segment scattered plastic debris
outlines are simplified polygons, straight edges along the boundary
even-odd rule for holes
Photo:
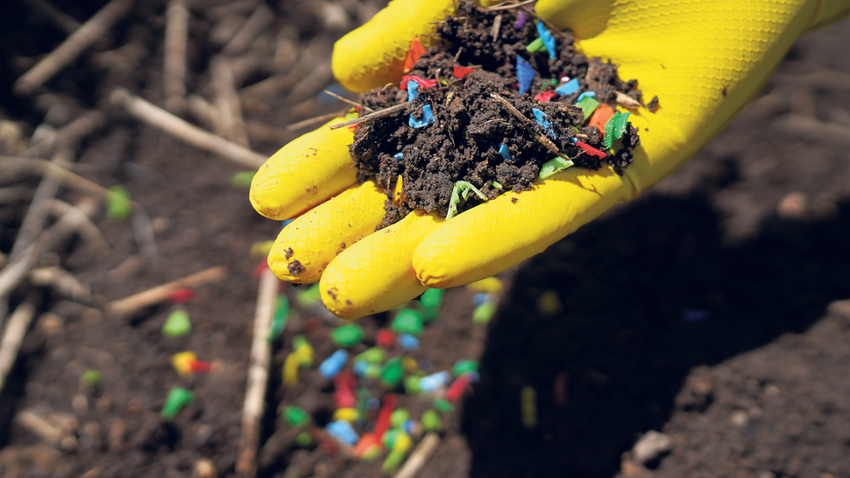
[[[348,357],[348,353],[344,350],[340,349],[335,352],[319,366],[319,371],[325,378],[332,378],[337,374],[344,364]]]
[[[422,107],[422,120],[418,120],[414,119],[412,113],[409,119],[409,126],[415,128],[421,128],[429,125],[434,123],[434,118],[431,105],[427,104]]]
[[[80,377],[80,383],[86,386],[93,388],[97,387],[101,383],[102,379],[102,374],[99,370],[89,369],[82,373]]]
[[[575,105],[582,109],[583,117],[585,121],[588,120],[600,104],[594,97],[589,96],[581,97],[581,95]]]
[[[407,334],[402,334],[398,337],[398,341],[402,348],[406,350],[416,350],[419,346],[419,342],[417,338],[411,335]]]
[[[519,84],[519,94],[524,95],[530,87],[536,74],[536,72],[532,66],[525,60],[519,56],[517,56],[516,67]]]
[[[573,161],[559,156],[556,156],[551,159],[542,165],[538,174],[538,178],[542,180],[547,178],[574,165]]]
[[[605,130],[604,145],[606,149],[610,149],[613,145],[613,141],[621,138],[623,135],[627,126],[627,121],[631,113],[629,112],[616,112],[608,121],[605,126]]]
[[[195,401],[195,395],[191,392],[181,387],[173,387],[170,391],[160,414],[163,419],[170,420],[174,419],[181,409]]]
[[[349,422],[340,420],[328,424],[326,428],[329,434],[330,434],[342,442],[349,445],[355,445],[359,440],[359,436]]]
[[[601,158],[606,158],[607,154],[587,144],[577,140],[576,138],[573,138],[573,142],[583,151],[587,154]]]
[[[473,72],[473,69],[464,67],[458,65],[454,65],[453,68],[453,75],[457,78],[461,78],[459,79],[465,78],[465,77]]]
[[[190,301],[194,298],[195,294],[194,290],[188,289],[180,289],[169,293],[168,298],[169,303],[185,303]]]
[[[271,342],[277,339],[282,333],[286,325],[290,310],[288,297],[284,294],[278,294],[276,298],[274,316],[266,339]]]
[[[457,213],[457,207],[462,201],[466,201],[470,193],[473,192],[483,201],[487,201],[489,199],[484,194],[473,185],[465,181],[457,181],[454,186],[451,196],[448,211],[446,218],[448,220],[454,217]]]
[[[184,336],[190,333],[192,328],[188,313],[185,310],[179,309],[171,312],[167,318],[165,323],[161,331],[164,336],[172,338]]]
[[[544,130],[545,134],[553,138],[557,139],[556,133],[555,133],[551,122],[546,119],[548,115],[542,111],[536,108],[532,108],[532,112],[534,115],[537,122]]]
[[[212,363],[208,362],[199,361],[195,353],[191,351],[187,351],[172,355],[172,365],[180,376],[188,376],[194,373],[201,373],[210,371],[212,367]]]
[[[519,12],[517,16],[517,19],[514,25],[514,28],[518,30],[523,28],[525,25],[526,21],[526,17],[524,12]]]
[[[535,95],[534,99],[540,102],[547,102],[551,100],[556,96],[556,92],[546,90]]]
[[[595,110],[590,119],[588,125],[596,127],[600,132],[600,134],[603,134],[605,130],[605,126],[610,118],[614,115],[615,112],[614,109],[609,106],[605,105],[600,105]]]
[[[295,427],[306,425],[309,421],[309,416],[302,408],[295,406],[288,406],[283,409],[282,414],[283,417],[288,426]]]
[[[538,424],[536,397],[536,392],[532,386],[524,386],[521,391],[521,413],[522,423],[525,428],[535,428]]]
[[[359,343],[363,340],[365,334],[361,326],[356,323],[351,323],[335,329],[331,332],[331,338],[336,345],[344,347],[350,347]]]
[[[107,216],[110,220],[117,221],[124,221],[129,218],[132,210],[132,202],[128,192],[123,186],[117,185],[109,188],[107,196]]]
[[[578,79],[574,78],[564,84],[557,88],[556,88],[555,92],[559,95],[563,96],[567,96],[572,94],[576,92],[580,89],[580,85]]]
[[[423,330],[423,321],[420,313],[411,309],[402,309],[397,314],[391,325],[391,329],[395,332],[401,334],[408,334],[414,336],[420,336]]]
[[[549,54],[549,58],[552,60],[556,60],[556,45],[554,37],[552,35],[542,22],[538,21],[537,20],[536,25],[537,31]]]
[[[410,47],[406,56],[405,61],[403,67],[403,72],[406,73],[412,70],[415,64],[420,58],[422,54],[426,52],[426,50],[421,43],[418,38],[419,37],[414,37],[411,42]]]

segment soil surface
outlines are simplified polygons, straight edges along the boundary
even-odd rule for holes
[[[586,477],[850,477],[850,304],[850,249],[850,168],[845,131],[849,128],[850,23],[845,21],[801,38],[756,100],[685,167],[631,203],[622,205],[506,275],[498,311],[487,328],[471,323],[473,291],[463,288],[448,290],[438,319],[424,331],[419,349],[408,354],[442,371],[456,360],[480,357],[480,380],[444,419],[441,443],[417,477],[581,476]],[[0,115],[18,126],[22,135],[2,135],[2,154],[19,155],[39,126],[61,128],[84,111],[102,111],[107,123],[74,147],[73,172],[106,187],[121,184],[150,216],[157,252],[137,241],[137,224],[95,218],[108,248],[86,235],[42,256],[39,266],[60,266],[91,291],[90,300],[26,280],[10,295],[9,310],[30,301],[38,311],[0,398],[0,473],[5,477],[163,477],[200,475],[207,459],[220,477],[234,476],[258,287],[253,271],[263,259],[249,254],[254,243],[272,239],[281,225],[258,216],[230,178],[245,168],[195,149],[112,108],[106,99],[116,85],[162,106],[164,1],[139,1],[108,35],[31,96],[12,95],[11,83],[67,36],[55,24],[18,1],[7,5],[0,22]],[[276,18],[249,48],[231,57],[256,65],[236,79],[251,148],[267,155],[305,130],[284,130],[288,124],[348,107],[317,94],[331,83],[329,61],[333,40],[370,18],[379,5],[348,2],[269,2]],[[304,302],[304,288],[289,288],[293,311],[281,338],[273,343],[273,362],[262,431],[259,476],[379,476],[380,462],[368,464],[332,456],[322,447],[276,452],[270,437],[285,429],[277,410],[296,403],[311,411],[317,425],[326,422],[333,406],[333,388],[313,369],[303,370],[297,388],[282,387],[281,368],[296,333],[304,333],[322,361],[333,350],[328,331],[337,324],[322,307]],[[191,12],[187,91],[212,99],[210,64],[260,3],[218,1]],[[197,288],[194,300],[182,305],[192,318],[192,334],[168,339],[159,332],[174,305],[164,303],[121,319],[104,314],[106,303],[217,265],[228,267],[226,279]],[[0,168],[0,251],[8,255],[40,179],[39,174]],[[171,355],[186,350],[217,364],[218,372],[181,378],[170,365]],[[197,400],[168,423],[159,414],[169,389],[178,385],[194,392]],[[651,429],[667,435],[669,447],[642,463],[631,449]],[[529,386],[536,390],[538,426],[525,429],[521,421],[520,390]],[[51,2],[80,23],[91,17],[105,1]],[[58,442],[39,435],[22,418],[36,415],[61,430]],[[382,314],[361,320],[369,345],[393,316]],[[103,378],[97,387],[80,386],[82,372],[99,369]],[[415,414],[428,404],[400,393],[398,398]],[[57,198],[75,205],[83,196],[65,187]],[[186,119],[210,127],[188,113]]]
[[[553,55],[546,50],[531,53],[525,48],[540,36],[535,18],[520,9],[491,11],[475,7],[472,2],[461,2],[456,15],[445,19],[437,30],[443,44],[424,52],[399,87],[380,88],[360,96],[361,105],[376,111],[410,101],[410,106],[391,115],[358,126],[351,149],[361,180],[373,180],[392,196],[398,177],[403,177],[403,197],[388,202],[384,227],[404,216],[397,209],[437,211],[443,215],[448,211],[454,185],[459,181],[468,182],[490,200],[509,190],[529,190],[545,162],[560,155],[579,167],[596,170],[604,161],[614,166],[618,173],[631,162],[630,150],[640,144],[636,129],[627,122],[617,134],[616,151],[603,145],[604,130],[588,123],[593,109],[588,108],[586,117],[574,101],[582,94],[592,95],[602,104],[615,102],[618,93],[639,103],[642,94],[635,87],[637,80],[621,81],[614,65],[576,53],[569,33],[545,30],[552,39]],[[521,62],[532,77],[524,87],[518,79]],[[459,210],[477,205],[484,199],[471,195]],[[411,77],[424,84],[415,85],[416,93],[409,92]],[[569,90],[557,89],[572,79],[577,83]],[[597,155],[587,153],[586,145],[598,149]],[[428,122],[425,111],[434,118]]]

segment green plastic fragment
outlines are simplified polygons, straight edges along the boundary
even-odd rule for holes
[[[82,373],[80,378],[80,382],[85,385],[91,387],[97,387],[101,383],[102,379],[102,374],[99,370],[89,369]]]
[[[444,414],[448,414],[454,412],[454,406],[445,399],[438,398],[433,401],[434,407],[440,412]]]
[[[539,37],[527,45],[526,50],[530,52],[534,52],[545,51],[546,49],[545,42],[544,44],[543,39]]]
[[[300,433],[299,433],[295,440],[296,447],[304,448],[309,448],[314,444],[314,440],[310,432],[306,430]]]
[[[195,396],[192,392],[180,387],[173,387],[170,391],[166,400],[166,402],[161,411],[161,415],[164,419],[169,420],[173,419],[181,409],[190,404],[195,400]]]
[[[391,330],[397,333],[406,333],[416,337],[420,336],[423,330],[423,319],[421,314],[417,311],[410,309],[402,309],[397,314],[391,325]]]
[[[456,363],[453,367],[453,371],[454,375],[459,376],[463,374],[468,372],[477,371],[479,365],[477,361],[473,360],[464,360]]]
[[[611,148],[614,140],[620,139],[624,134],[627,124],[627,120],[631,113],[627,112],[623,113],[618,111],[609,119],[605,126],[604,146],[607,150]]]
[[[423,293],[420,299],[420,304],[422,312],[423,322],[426,324],[433,322],[438,316],[444,293],[444,289],[436,289],[432,288]]]
[[[405,393],[409,395],[416,395],[421,392],[419,384],[419,377],[415,376],[407,376],[404,380],[404,385]]]
[[[110,188],[107,197],[107,216],[110,220],[117,221],[124,221],[129,218],[132,210],[132,203],[129,194],[125,188],[119,185],[117,185]]]
[[[388,388],[395,388],[400,382],[403,375],[402,359],[399,357],[393,357],[386,362],[380,369],[380,373],[381,383]]]
[[[309,416],[302,408],[295,406],[288,406],[284,408],[282,414],[284,419],[288,426],[295,427],[299,426],[304,425],[309,421]]]
[[[446,219],[448,220],[454,217],[457,213],[457,207],[462,201],[466,201],[468,198],[470,193],[474,192],[482,201],[487,201],[488,199],[483,193],[470,183],[463,181],[457,181],[454,186],[451,196],[447,215]]]
[[[573,161],[564,158],[560,156],[555,156],[541,166],[538,177],[540,179],[545,179],[574,165]]]
[[[331,337],[334,343],[342,347],[349,347],[360,343],[363,339],[365,334],[361,326],[356,323],[351,323],[335,329],[331,332]]]
[[[554,86],[558,84],[558,79],[554,78],[553,78],[549,80],[549,81],[552,86]]]
[[[583,122],[588,121],[592,114],[600,104],[596,99],[590,96],[586,96],[576,103],[576,107],[577,106],[582,109],[583,115]]]
[[[382,363],[386,355],[386,351],[379,347],[373,347],[355,356],[355,360],[362,360],[368,363],[373,364],[378,364]]]
[[[479,305],[473,310],[473,323],[482,325],[488,323],[492,318],[496,311],[496,304],[491,302],[486,302]]]
[[[382,440],[384,445],[387,449],[392,449],[399,435],[400,431],[395,429],[390,429],[385,432]]]
[[[410,418],[409,412],[403,408],[398,408],[391,413],[390,420],[390,424],[391,428],[399,428],[404,422]]]
[[[365,377],[373,380],[379,378],[381,374],[382,367],[381,367],[376,364],[368,364],[364,373]]]
[[[275,309],[272,324],[271,324],[267,338],[268,342],[272,342],[278,338],[282,333],[285,327],[289,314],[290,310],[288,297],[283,294],[278,294],[276,298]]]
[[[235,188],[242,189],[246,189],[250,188],[253,179],[257,171],[243,171],[235,174],[231,177],[231,186]]]
[[[166,337],[179,337],[187,335],[191,332],[191,324],[188,313],[185,310],[179,309],[172,312],[168,317],[161,331]]]
[[[296,299],[299,305],[307,307],[317,304],[321,299],[319,284],[318,282],[305,290],[299,289],[296,294]]]
[[[421,421],[422,428],[424,432],[434,432],[438,430],[441,426],[441,420],[439,414],[433,410],[427,410],[422,414]]]

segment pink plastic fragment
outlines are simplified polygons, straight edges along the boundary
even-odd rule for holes
[[[607,155],[607,154],[587,144],[580,141],[576,141],[575,144],[577,146],[588,155],[593,156],[599,157],[600,159],[604,159]]]
[[[526,17],[524,11],[523,13],[522,11],[518,13],[517,20],[514,25],[515,29],[522,29],[525,25],[526,21]]]
[[[402,79],[399,88],[403,91],[407,91],[407,84],[409,80],[415,81],[422,89],[426,89],[437,85],[437,79],[430,80],[426,80],[414,75],[405,75]]]

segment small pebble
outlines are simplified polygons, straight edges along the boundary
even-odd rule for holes
[[[632,451],[634,459],[641,464],[645,464],[657,458],[663,454],[668,453],[672,448],[672,441],[670,437],[657,431],[652,430],[644,434],[641,438],[634,446]]]

